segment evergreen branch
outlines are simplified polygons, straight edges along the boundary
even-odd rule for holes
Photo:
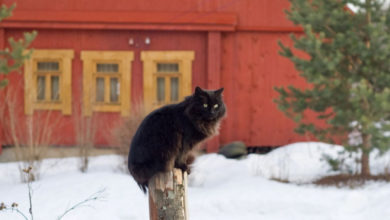
[[[25,51],[36,37],[38,32],[32,31],[31,33],[25,32],[23,38],[16,41],[12,38],[9,38],[8,42],[11,47],[11,50],[7,48],[0,51],[0,74],[6,75],[13,71],[17,70],[23,65],[25,60],[28,59],[31,54],[32,50],[25,52]],[[16,5],[15,3],[9,7],[2,5],[0,9],[0,21],[12,15],[12,12]],[[8,84],[8,80],[0,80],[0,88],[4,88]],[[13,64],[9,64],[9,61],[13,61]]]
[[[16,3],[14,3],[9,7],[5,6],[7,5],[2,5],[0,9],[0,21],[1,21],[6,18],[12,16],[12,12],[15,7],[16,7]]]

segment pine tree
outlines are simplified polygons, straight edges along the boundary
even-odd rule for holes
[[[309,86],[304,89],[292,86],[276,88],[280,96],[275,101],[284,113],[297,122],[296,132],[301,134],[310,133],[315,135],[319,140],[333,143],[341,140],[347,151],[362,151],[360,162],[362,175],[370,175],[369,160],[369,154],[374,148],[384,152],[390,149],[390,136],[385,134],[390,130],[390,10],[384,8],[382,1],[374,0],[309,0],[290,0],[291,8],[285,13],[294,24],[302,26],[305,33],[301,36],[291,35],[294,45],[293,49],[279,42],[281,49],[280,54],[293,62],[300,75],[305,78]],[[326,122],[326,126],[321,126],[317,123],[312,123],[305,119],[307,111],[315,112],[318,119]],[[361,141],[353,145],[348,142],[348,135],[352,132],[358,133]],[[352,12],[347,6],[353,6],[357,8],[357,12]]]
[[[26,49],[36,37],[37,33],[38,32],[34,31],[30,33],[24,33],[24,38],[16,41],[11,37],[8,41],[11,49],[7,48],[0,50],[0,74],[7,75],[11,72],[18,70],[23,64],[25,59],[28,59],[32,52],[32,50],[27,51]],[[12,15],[12,11],[16,5],[14,4],[9,7],[2,5],[0,9],[0,21]],[[0,89],[4,87],[8,84],[8,79],[0,79]]]

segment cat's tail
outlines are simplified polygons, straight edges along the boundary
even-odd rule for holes
[[[145,195],[147,193],[148,187],[148,183],[147,182],[145,183],[138,183],[138,185]]]
[[[137,183],[141,190],[142,190],[146,195],[148,187],[148,183],[151,177],[153,177],[157,172],[158,174],[159,170],[157,170],[155,166],[151,166],[151,164],[139,164],[129,163],[128,167],[131,175],[132,175],[134,179]]]

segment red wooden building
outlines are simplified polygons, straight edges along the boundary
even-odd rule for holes
[[[21,74],[13,73],[9,75],[10,85],[2,92],[3,104],[6,91],[15,96],[13,112],[17,120],[35,120],[39,124],[56,122],[56,127],[50,131],[51,145],[75,145],[80,125],[80,118],[95,118],[94,131],[94,141],[97,146],[112,145],[114,137],[111,132],[123,118],[130,116],[138,103],[144,103],[145,108],[149,110],[163,104],[177,101],[190,94],[197,85],[207,89],[225,88],[224,97],[228,110],[228,116],[222,125],[220,136],[208,142],[207,147],[209,151],[216,151],[219,145],[240,139],[250,146],[278,146],[304,139],[293,132],[294,124],[279,111],[273,100],[278,95],[272,87],[290,84],[303,85],[304,81],[297,74],[292,63],[279,55],[277,41],[290,42],[289,33],[301,31],[287,20],[284,11],[290,6],[287,0],[81,0],[53,1],[49,0],[3,0],[2,4],[18,3],[13,16],[0,23],[0,47],[5,49],[9,37],[19,38],[25,31],[38,30],[38,35],[32,46],[35,50],[30,60],[26,62]],[[0,145],[13,145],[9,124],[3,123],[0,127]]]

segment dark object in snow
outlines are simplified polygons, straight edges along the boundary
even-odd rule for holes
[[[247,146],[247,153],[250,154],[266,154],[279,147],[281,146]]]
[[[202,141],[214,135],[218,134],[219,127],[221,120],[225,115],[226,110],[222,97],[223,88],[214,91],[206,90],[196,87],[195,93],[179,103],[165,106],[154,111],[145,117],[135,134],[131,142],[128,164],[129,171],[144,193],[146,193],[149,179],[157,173],[171,171],[174,167],[180,169],[184,172],[190,172],[189,167],[190,163],[194,160],[191,150]]]
[[[237,158],[247,155],[247,148],[244,142],[240,141],[234,141],[221,147],[218,153],[219,154],[223,155],[227,158]]]

